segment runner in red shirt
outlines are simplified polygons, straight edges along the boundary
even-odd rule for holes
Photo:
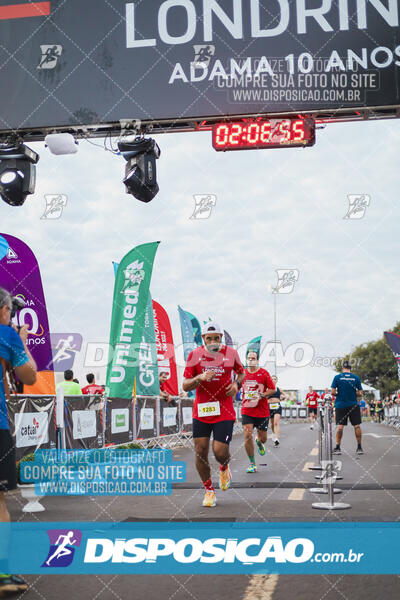
[[[310,427],[311,431],[314,427],[314,424],[316,419],[318,407],[318,400],[320,397],[316,391],[314,391],[312,386],[309,386],[309,391],[306,396],[306,404],[308,407],[308,412],[310,419]]]
[[[265,452],[264,444],[267,442],[267,431],[270,413],[268,401],[268,397],[273,394],[276,390],[275,386],[268,371],[259,367],[258,353],[250,350],[247,355],[247,368],[245,371],[245,377],[243,381],[242,420],[243,428],[244,432],[245,448],[250,461],[250,465],[247,469],[247,473],[253,473],[257,471],[254,453],[254,447],[253,434],[254,426],[257,430],[257,435],[256,442],[259,454],[264,456]]]
[[[90,373],[86,375],[86,380],[87,378],[88,385],[83,388],[82,389],[82,394],[86,395],[87,394],[93,395],[98,394],[102,394],[104,393],[104,389],[103,387],[96,384],[94,374]]]
[[[196,467],[206,491],[202,506],[213,507],[216,503],[215,489],[212,485],[210,467],[208,459],[211,433],[213,434],[213,443],[212,447],[215,458],[220,465],[220,489],[224,491],[230,487],[231,481],[229,445],[232,438],[233,427],[236,417],[232,398],[237,394],[244,376],[244,370],[237,352],[231,347],[222,345],[223,330],[216,322],[207,322],[203,328],[202,335],[204,345],[197,348],[189,354],[183,377],[183,390],[187,392],[196,389],[196,395],[193,408],[193,435],[196,457]]]

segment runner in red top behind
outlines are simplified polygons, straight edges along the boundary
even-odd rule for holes
[[[103,387],[96,384],[94,374],[90,373],[89,372],[86,377],[88,384],[88,385],[83,388],[82,389],[82,394],[86,395],[87,394],[91,395],[102,394],[104,393],[104,389]]]
[[[268,396],[272,395],[276,390],[275,386],[268,371],[259,367],[258,356],[257,352],[253,351],[249,351],[247,355],[247,368],[245,371],[245,377],[243,381],[242,420],[244,435],[244,441],[245,449],[250,461],[250,465],[246,468],[248,473],[253,473],[257,471],[254,453],[253,430],[257,428],[257,435],[256,442],[259,454],[264,456],[265,452],[264,444],[267,442],[267,431],[270,413],[268,400]]]
[[[226,490],[230,487],[231,475],[228,463],[230,459],[229,444],[232,438],[233,427],[236,417],[232,397],[237,394],[244,376],[244,370],[237,352],[231,347],[222,345],[223,330],[216,322],[207,322],[203,328],[202,336],[204,345],[195,349],[189,354],[183,377],[183,390],[187,392],[196,389],[196,395],[193,408],[193,435],[196,458],[196,467],[206,491],[202,506],[215,506],[216,502],[215,492],[211,480],[208,458],[211,433],[213,434],[213,453],[220,466],[220,489]],[[237,378],[233,379],[236,372]]]
[[[312,386],[309,386],[309,391],[306,396],[306,405],[308,405],[308,411],[310,419],[310,429],[313,429],[317,414],[318,406],[318,400],[320,397],[316,391],[314,391]]]

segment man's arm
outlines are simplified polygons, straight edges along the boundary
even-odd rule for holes
[[[28,332],[28,326],[24,325],[20,330],[19,335],[21,339],[25,352],[29,360],[22,365],[14,367],[14,370],[19,380],[24,384],[29,385],[33,385],[36,383],[37,375],[37,366],[28,348],[26,343]]]
[[[214,378],[214,371],[208,370],[191,378],[183,378],[182,389],[186,392],[191,391],[197,388],[197,387],[201,381],[209,381]]]

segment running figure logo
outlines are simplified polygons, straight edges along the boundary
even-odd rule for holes
[[[69,566],[73,560],[76,547],[80,546],[82,538],[82,532],[79,530],[63,530],[55,529],[53,530],[48,530],[47,532],[50,542],[50,547],[48,555],[41,567],[52,567],[56,568]]]
[[[213,208],[216,204],[216,196],[212,194],[197,194],[193,196],[195,201],[195,207],[190,219],[208,219],[211,214]]]
[[[61,55],[62,51],[62,45],[40,45],[42,55],[38,66],[36,67],[39,69],[52,69],[56,67],[58,60]]]
[[[277,269],[276,271],[278,279],[277,285],[271,288],[273,293],[287,294],[292,292],[294,288],[296,282],[299,278],[299,269]]]
[[[367,208],[370,204],[370,196],[366,194],[350,194],[347,196],[349,203],[349,207],[347,212],[343,219],[360,219],[364,217]]]
[[[193,62],[195,66],[201,66],[205,68],[209,66],[210,61],[212,57],[215,53],[215,45],[194,45],[195,58]]]

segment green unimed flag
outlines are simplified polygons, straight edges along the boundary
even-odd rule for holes
[[[248,343],[246,354],[247,355],[250,351],[255,352],[256,352],[258,357],[260,356],[260,352],[261,342],[262,336],[258,336],[254,338]]]
[[[132,397],[132,390],[138,364],[138,355],[143,333],[146,309],[148,301],[150,284],[155,255],[160,242],[152,242],[135,247],[125,255],[119,264],[115,280],[110,337],[110,353],[112,353],[112,361],[109,353],[106,382],[106,395],[111,398],[123,398],[128,399]]]

